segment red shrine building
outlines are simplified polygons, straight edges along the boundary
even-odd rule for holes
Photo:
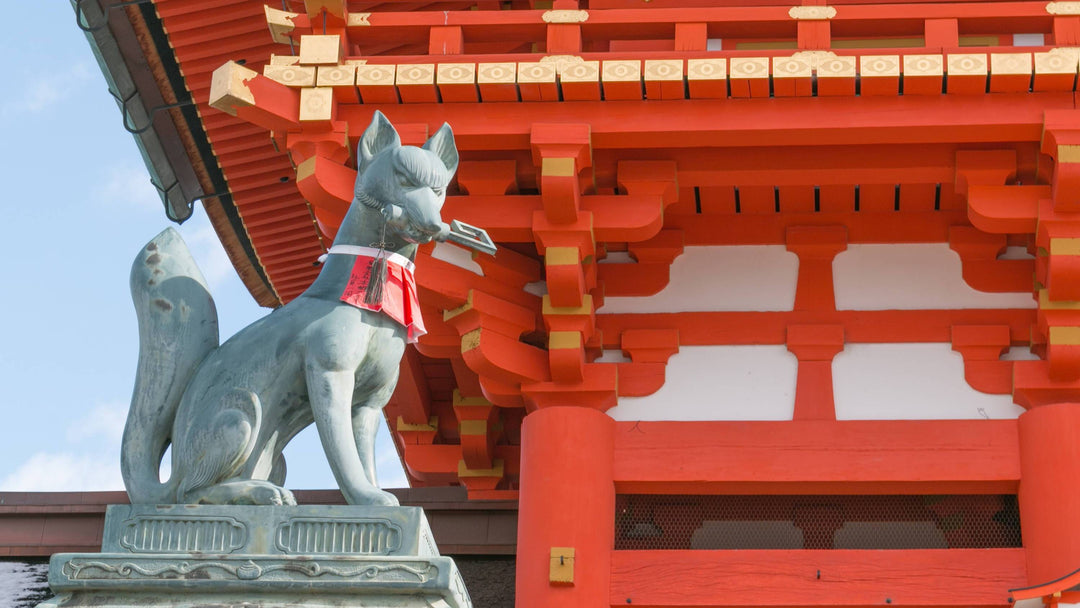
[[[122,3],[75,3],[173,219],[184,219],[200,199],[254,299],[271,308],[298,296],[311,282],[353,196],[356,142],[377,109],[393,121],[405,144],[419,145],[444,122],[451,124],[462,159],[442,216],[484,228],[500,248],[493,257],[446,244],[424,246],[415,263],[426,334],[408,350],[386,418],[412,486],[465,486],[470,502],[517,501],[515,605],[520,608],[683,607],[1000,607],[1077,602],[1080,582],[1080,115],[1075,99],[1080,51],[1080,3],[1065,1],[677,0],[343,1],[158,0]]]

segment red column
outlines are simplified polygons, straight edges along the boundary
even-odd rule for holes
[[[603,412],[581,407],[549,407],[526,415],[522,429],[516,580],[516,608],[605,608],[609,606],[610,556],[614,546],[615,493],[613,481],[614,421]],[[553,583],[550,579],[551,551],[554,546],[574,549],[573,583]]]
[[[1023,540],[1026,551],[1029,584],[1034,585],[1047,583],[1080,569],[1080,486],[1077,482],[1080,477],[1080,403],[1061,403],[1035,407],[1019,417],[1019,436],[1021,467],[1019,502]]]

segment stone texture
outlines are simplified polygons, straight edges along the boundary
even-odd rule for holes
[[[468,593],[453,559],[439,555],[422,510],[415,507],[287,506],[112,505],[107,512],[102,553],[56,554],[50,564],[49,583],[57,597],[40,604],[39,608],[94,606],[111,608],[148,607],[287,606],[358,606],[374,608],[472,608]]]

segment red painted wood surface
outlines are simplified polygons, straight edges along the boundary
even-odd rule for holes
[[[679,607],[740,606],[1010,606],[1008,590],[1025,581],[1024,552],[1019,549],[994,549],[990,550],[897,550],[875,551],[841,550],[803,551],[757,550],[723,551],[613,551],[610,606]]]
[[[784,422],[618,422],[615,438],[615,481],[620,493],[695,494],[883,494],[1014,493],[1020,478],[1020,457],[1016,421],[818,421],[809,420]]]
[[[518,553],[516,584],[516,607],[521,608],[548,608],[554,606],[603,606],[607,597],[614,541],[615,489],[611,484],[614,422],[601,412],[577,407],[553,407],[529,416],[523,426],[523,452],[522,491],[519,504]],[[573,584],[552,584],[549,578],[552,547],[573,548]]]
[[[847,145],[964,142],[1039,141],[1046,109],[1072,109],[1072,94],[1063,92],[971,96],[820,98],[815,99],[777,98],[763,104],[727,100],[580,102],[549,103],[537,102],[483,104],[483,112],[477,112],[471,104],[370,104],[340,107],[341,119],[361,125],[374,109],[382,110],[393,122],[438,125],[445,121],[455,125],[455,138],[460,149],[526,149],[532,122],[587,122],[591,127],[593,148],[632,149],[814,145]]]
[[[409,143],[419,143],[443,121],[452,123],[464,162],[444,214],[485,228],[502,246],[498,257],[478,259],[484,277],[420,252],[417,274],[430,330],[405,363],[405,384],[386,410],[412,481],[431,484],[462,483],[481,492],[513,492],[518,489],[520,425],[526,410],[572,404],[603,410],[622,396],[650,394],[664,385],[666,360],[683,345],[785,344],[800,360],[796,418],[821,419],[776,423],[707,423],[662,429],[643,422],[658,444],[618,449],[619,487],[652,492],[1012,492],[1019,480],[1015,422],[831,422],[831,356],[846,343],[932,342],[952,345],[964,358],[966,380],[979,391],[1014,395],[1029,407],[1077,395],[1080,348],[1059,337],[1080,325],[1071,308],[1079,265],[1060,253],[1027,260],[996,259],[1008,244],[1034,252],[1069,249],[1078,184],[1067,146],[1078,145],[1073,78],[1008,78],[1004,72],[863,78],[858,97],[852,76],[787,81],[739,81],[746,95],[730,93],[726,81],[608,82],[557,80],[530,88],[431,84],[380,85],[377,100],[364,88],[336,96],[335,121],[302,124],[285,115],[295,107],[296,90],[261,76],[249,83],[262,110],[239,110],[260,128],[205,106],[211,70],[230,59],[259,71],[273,53],[287,56],[296,50],[270,43],[260,4],[214,0],[216,23],[182,0],[157,0],[157,7],[251,240],[279,298],[289,300],[305,287],[350,195],[352,146],[376,108],[386,113]],[[644,5],[617,0],[593,0],[585,22],[548,24],[536,2],[434,3],[351,4],[350,11],[371,10],[369,25],[348,27],[345,55],[375,65],[536,61],[554,52],[579,54],[586,61],[671,59],[762,57],[773,64],[800,49],[828,49],[845,60],[873,55],[1023,54],[1078,42],[1076,18],[1050,16],[1044,2],[919,2],[888,4],[839,1],[829,22],[796,21],[785,4],[752,0],[735,7],[685,0]],[[831,256],[850,243],[948,243],[961,258],[964,280],[979,290],[1044,294],[1038,310],[837,311],[831,287]],[[687,246],[784,244],[801,258],[795,311],[604,314],[604,297],[649,295],[668,284],[670,264]],[[1015,363],[998,359],[1003,348],[1029,345],[1049,361]],[[1009,45],[1019,30],[1044,34],[1046,46],[1020,49]],[[296,34],[320,29],[297,0]],[[627,251],[634,264],[596,266],[598,258]],[[621,350],[631,362],[594,363],[604,350]],[[308,162],[299,191],[289,177],[300,162]],[[545,163],[568,161],[570,172],[545,172]],[[481,419],[462,399],[483,399]],[[574,0],[557,0],[554,9],[580,9]],[[329,33],[346,29],[331,17]],[[546,280],[547,297],[534,292]]]
[[[1020,453],[1023,476],[1018,499],[1022,517],[1024,545],[1028,552],[1028,585],[1047,585],[1073,574],[1080,566],[1080,518],[1075,516],[1080,509],[1080,484],[1075,483],[1080,471],[1080,403],[1059,403],[1033,409],[1023,414],[1018,421],[1020,437]],[[1053,591],[1063,591],[1063,586]]]
[[[597,323],[611,347],[618,346],[617,342],[607,340],[623,331],[635,329],[678,329],[681,345],[742,344],[786,344],[786,331],[789,325],[841,325],[846,343],[901,343],[950,342],[951,328],[958,325],[1002,325],[1009,328],[1011,338],[1016,345],[1026,343],[1030,337],[1030,329],[1035,320],[1035,311],[1027,309],[955,309],[949,310],[840,311],[816,312],[693,312],[681,313],[597,314]]]
[[[165,28],[187,87],[198,107],[206,133],[255,251],[278,298],[285,302],[296,296],[313,281],[318,271],[311,264],[323,251],[308,205],[300,195],[295,184],[296,173],[287,155],[277,149],[266,130],[208,106],[211,72],[228,60],[245,60],[247,65],[261,67],[273,53],[282,54],[282,48],[270,39],[261,3],[227,0],[209,6],[204,3],[179,0],[156,0],[155,6]],[[207,19],[208,8],[213,10],[214,18]]]

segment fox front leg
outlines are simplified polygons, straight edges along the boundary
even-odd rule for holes
[[[346,369],[329,369],[316,359],[306,365],[306,375],[310,404],[321,442],[333,473],[348,504],[365,505],[397,505],[396,497],[378,489],[367,476],[353,435],[352,400],[355,381],[353,371]]]
[[[392,379],[370,393],[355,396],[352,422],[355,441],[361,460],[368,478],[372,484],[378,486],[375,454],[376,438],[382,419],[382,410],[391,398],[397,383],[398,373],[398,367],[393,367],[390,371]]]
[[[378,486],[377,475],[375,464],[375,440],[381,417],[381,409],[364,405],[354,409],[352,421],[354,437],[358,452],[367,477],[373,485]]]

